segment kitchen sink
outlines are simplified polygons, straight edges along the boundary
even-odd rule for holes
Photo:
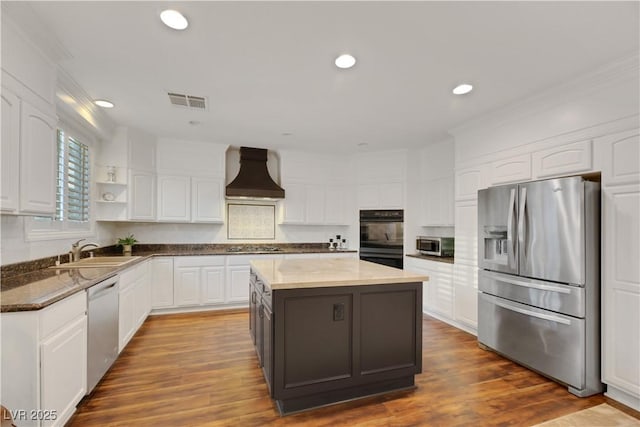
[[[58,269],[81,268],[93,268],[118,267],[129,263],[141,257],[139,256],[108,256],[104,257],[84,258],[78,261],[62,264],[58,266],[51,266],[50,268]]]

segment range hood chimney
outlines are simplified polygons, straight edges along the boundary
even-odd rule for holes
[[[237,176],[231,183],[226,186],[226,196],[229,198],[258,198],[281,199],[285,197],[285,190],[275,183],[269,174],[267,167],[267,150],[263,149],[246,147],[240,147],[240,169]]]

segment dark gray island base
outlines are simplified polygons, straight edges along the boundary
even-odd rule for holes
[[[414,388],[414,375],[421,372],[422,346],[422,282],[286,289],[273,289],[252,270],[251,282],[250,331],[269,391],[282,415],[372,395]]]

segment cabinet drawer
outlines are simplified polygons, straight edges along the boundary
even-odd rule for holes
[[[175,267],[194,267],[217,266],[225,266],[225,255],[213,255],[211,256],[198,256],[176,257],[174,259],[174,263]]]
[[[41,337],[44,338],[70,322],[75,318],[86,313],[87,303],[86,291],[81,291],[58,302],[49,307],[43,309],[39,318],[40,319]]]

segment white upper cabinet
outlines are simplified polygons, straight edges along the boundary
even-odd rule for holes
[[[1,98],[1,112],[2,116],[1,121],[2,125],[1,134],[2,139],[1,144],[1,184],[0,205],[3,212],[17,212],[19,208],[19,193],[20,131],[20,99],[15,95],[2,87]]]
[[[186,222],[191,220],[191,185],[189,177],[181,176],[168,176],[160,175],[158,178],[158,221],[181,222]]]
[[[219,178],[192,177],[191,180],[191,199],[192,204],[191,213],[193,222],[223,222],[224,218],[224,214],[223,210],[224,204],[224,189],[223,180]]]
[[[454,222],[454,148],[452,141],[443,141],[429,146],[421,150],[420,169],[420,180],[417,187],[420,201],[419,226],[452,226]]]
[[[464,200],[477,199],[477,192],[479,189],[486,188],[486,183],[487,165],[479,165],[462,169],[456,171],[455,178],[455,200]]]
[[[554,147],[532,153],[533,171],[534,178],[545,178],[555,176],[559,176],[588,171],[592,170],[592,144],[590,140],[567,144],[565,144],[558,147]]]
[[[57,119],[41,112],[24,101],[21,107],[20,179],[20,209],[22,213],[53,215],[55,211],[55,173],[57,148],[56,147],[56,129]]]
[[[342,158],[329,155],[284,151],[279,154],[282,173],[282,186],[285,190],[285,199],[279,202],[280,218],[280,224],[319,225],[344,225],[348,223],[348,195],[352,188],[349,184],[347,176],[347,162]]]
[[[451,226],[455,224],[454,211],[454,187],[453,176],[449,177],[432,179],[422,182],[419,187],[421,198],[420,225],[425,226]]]
[[[155,201],[156,187],[156,177],[154,173],[149,172],[132,170],[129,174],[129,196],[128,203],[130,220],[142,220],[151,221],[156,219],[156,205]]]
[[[490,184],[494,185],[520,181],[525,181],[530,180],[532,176],[531,171],[531,154],[523,154],[492,162],[490,166]]]
[[[405,205],[405,193],[407,154],[406,150],[392,150],[388,151],[358,154],[356,158],[357,162],[357,201],[359,209],[403,209]]]
[[[596,140],[603,158],[602,175],[603,183],[605,186],[640,182],[640,131],[637,129],[622,132],[607,136]]]

